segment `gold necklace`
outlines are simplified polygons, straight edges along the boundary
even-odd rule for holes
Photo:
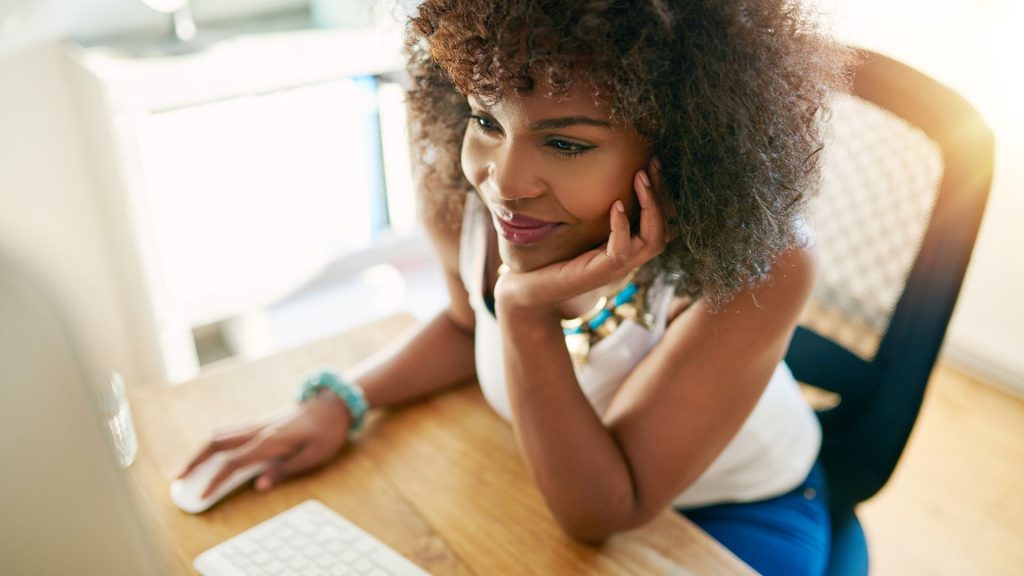
[[[645,311],[647,286],[640,287],[632,280],[637,270],[633,270],[611,294],[600,298],[596,306],[588,314],[575,318],[562,320],[561,322],[568,352],[575,368],[579,370],[587,361],[591,348],[601,340],[614,332],[627,320],[631,320],[646,328],[651,326],[651,315]]]
[[[648,285],[638,286],[633,280],[638,270],[634,269],[607,295],[601,297],[592,309],[581,316],[561,320],[561,326],[569,354],[575,368],[578,369],[586,363],[590,350],[595,344],[615,331],[625,320],[631,320],[648,329],[652,323],[652,317],[646,310],[646,298]],[[502,263],[497,270],[499,276],[508,270],[507,264]]]

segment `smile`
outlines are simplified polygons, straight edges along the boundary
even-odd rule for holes
[[[495,226],[500,235],[511,243],[519,245],[529,245],[539,242],[555,231],[561,225],[556,222],[549,222],[535,219],[513,213],[499,207],[495,209],[494,218]]]

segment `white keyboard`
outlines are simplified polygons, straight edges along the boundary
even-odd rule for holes
[[[398,553],[316,500],[308,500],[275,516],[200,554],[194,561],[194,567],[203,576],[385,576],[430,576],[426,572]]]

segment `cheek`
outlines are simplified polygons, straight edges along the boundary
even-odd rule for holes
[[[603,170],[596,167],[577,171],[572,178],[567,178],[561,183],[559,196],[560,202],[564,209],[582,222],[608,221],[611,207],[616,200],[622,200],[628,212],[635,199],[632,193],[631,178],[632,174],[622,170]]]
[[[479,143],[467,130],[463,140],[461,152],[461,163],[463,174],[470,183],[477,185],[482,180],[481,176],[484,164],[483,152]]]

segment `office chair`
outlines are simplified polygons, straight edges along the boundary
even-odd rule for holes
[[[994,159],[994,136],[977,112],[959,95],[916,70],[887,57],[863,50],[864,61],[856,68],[851,94],[838,95],[827,123],[829,134],[823,156],[821,189],[808,208],[820,265],[816,287],[785,358],[799,381],[825,391],[832,405],[816,408],[823,430],[822,462],[829,482],[833,543],[828,575],[867,574],[869,552],[854,508],[878,492],[892,474],[914,424],[966,270],[990,188]]]

